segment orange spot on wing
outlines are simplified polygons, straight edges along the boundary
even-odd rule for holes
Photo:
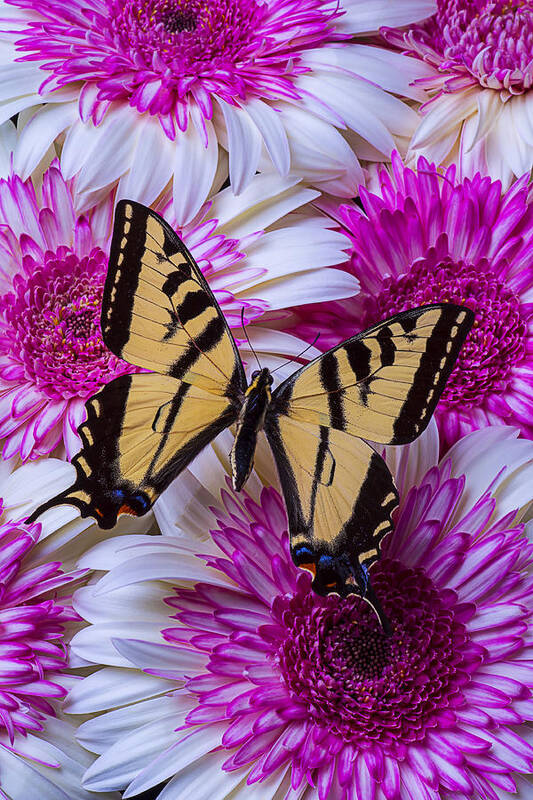
[[[103,518],[104,515],[102,511],[96,507],[95,506],[94,511],[95,513],[98,517]]]
[[[310,572],[313,576],[314,577],[316,577],[316,565],[312,562],[304,562],[306,563],[301,563],[299,566],[304,569],[305,569]]]
[[[119,508],[118,513],[118,515],[123,514],[129,514],[134,516],[138,516],[138,515],[129,505],[125,504],[124,504]]]

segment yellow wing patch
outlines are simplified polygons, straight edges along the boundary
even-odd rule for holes
[[[285,381],[274,394],[276,410],[292,418],[334,428],[373,441],[386,444],[404,444],[416,438],[427,426],[455,363],[460,349],[473,323],[473,313],[468,309],[452,305],[437,305],[423,307],[404,312],[375,326],[324,354]]]
[[[243,369],[233,338],[215,299],[199,268],[183,243],[168,224],[150,209],[131,201],[120,201],[117,206],[111,250],[102,308],[102,330],[105,343],[117,355],[133,364],[191,383],[215,394],[236,396],[246,388]]]

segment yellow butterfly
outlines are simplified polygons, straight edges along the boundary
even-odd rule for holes
[[[78,475],[74,485],[35,511],[32,519],[56,504],[67,503],[77,506],[83,516],[93,515],[101,528],[112,528],[121,512],[139,516],[147,512],[160,494],[208,443],[226,427],[236,422],[236,436],[230,459],[235,490],[241,490],[252,468],[258,432],[263,427],[276,463],[287,508],[292,556],[296,564],[313,572],[313,589],[320,594],[358,592],[373,600],[367,569],[379,556],[381,539],[392,529],[391,514],[399,498],[386,463],[364,439],[383,444],[405,444],[415,439],[427,426],[474,318],[470,309],[454,305],[430,305],[399,313],[333,348],[297,371],[272,391],[273,376],[267,368],[255,371],[248,386],[241,359],[229,328],[209,286],[184,244],[162,218],[143,205],[127,200],[118,202],[102,311],[102,331],[105,344],[113,353],[131,363],[152,370],[152,374],[123,375],[105,386],[87,402],[88,420],[78,428],[84,448],[73,460]]]

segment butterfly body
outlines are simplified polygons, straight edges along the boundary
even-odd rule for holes
[[[362,594],[375,608],[387,627],[370,583],[369,568],[379,559],[381,541],[393,529],[392,514],[399,500],[391,473],[370,442],[381,445],[410,443],[426,429],[474,319],[470,309],[450,304],[429,305],[401,312],[346,340],[299,369],[272,391],[272,375],[267,368],[256,371],[248,385],[240,355],[226,320],[198,265],[172,228],[153,211],[131,200],[118,202],[102,306],[102,333],[105,344],[115,355],[146,370],[142,374],[124,375],[110,382],[86,403],[87,419],[78,429],[84,447],[74,459],[76,483],[31,514],[30,521],[53,506],[67,503],[77,506],[83,516],[94,516],[101,528],[113,527],[120,513],[144,515],[167,487],[207,444],[226,428],[236,423],[236,438],[230,457],[234,488],[240,491],[251,471],[259,431],[263,429],[275,460],[286,507],[293,562],[313,573],[312,588],[320,594]]]
[[[240,491],[244,485],[252,469],[257,441],[258,432],[262,429],[271,399],[271,388],[274,379],[268,369],[264,368],[253,373],[251,382],[246,391],[237,422],[235,439],[230,456],[233,487],[235,491]]]

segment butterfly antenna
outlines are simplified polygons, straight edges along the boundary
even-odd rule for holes
[[[431,172],[427,170],[423,170],[417,169],[417,174],[425,174],[431,176],[435,175],[445,181],[454,189],[455,185],[450,179],[447,175],[440,173],[436,171],[435,172]]]
[[[320,333],[318,333],[312,343],[310,344],[296,356],[290,358],[286,361],[279,365],[275,369],[271,370],[271,374],[272,374],[279,369],[287,364],[292,362],[301,357],[306,352],[315,345],[318,340],[320,336]]]
[[[364,598],[373,608],[377,616],[386,637],[390,637],[392,633],[390,622],[372,586],[369,580]]]
[[[253,354],[260,369],[262,368],[257,355],[251,343],[246,330],[244,323],[244,311],[245,309],[243,305],[241,308],[241,326],[246,339]]]

